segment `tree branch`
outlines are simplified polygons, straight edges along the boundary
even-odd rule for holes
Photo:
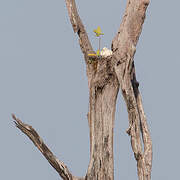
[[[12,113],[12,118],[13,118],[17,128],[18,128],[26,135],[27,135],[34,144],[40,151],[48,161],[55,170],[56,170],[63,180],[79,180],[84,178],[79,178],[73,177],[71,173],[69,171],[67,167],[62,161],[58,160],[55,156],[44,143],[43,141],[36,131],[29,125],[24,123],[13,114]]]
[[[97,60],[90,64],[89,61],[90,60],[88,56],[89,53],[95,54],[95,52],[94,52],[91,44],[88,37],[87,33],[83,24],[78,13],[76,6],[75,0],[65,0],[69,16],[74,32],[78,34],[79,38],[79,44],[83,54],[84,54],[84,58],[86,63],[88,82],[88,87],[90,87],[90,83],[92,79],[92,78],[96,72],[97,62]]]
[[[149,130],[148,127],[148,126],[145,115],[142,103],[142,101],[140,93],[138,91],[137,102],[137,103],[139,111],[141,123],[141,127],[142,135],[144,146],[144,150],[143,157],[146,169],[146,173],[148,176],[148,178],[146,179],[150,180],[151,176],[149,175],[151,175],[152,163],[152,143]]]
[[[135,71],[134,60],[134,56],[136,49],[136,45],[138,41],[142,29],[143,21],[144,23],[146,9],[149,3],[149,0],[128,0],[126,10],[121,24],[118,32],[112,42],[112,46],[113,54],[115,60],[114,62],[114,66],[117,77],[120,84],[123,96],[126,103],[129,119],[129,128],[127,132],[131,137],[131,144],[137,164],[138,174],[139,180],[151,180],[152,155],[152,144],[148,127],[142,104],[140,93],[138,89],[139,84],[136,80]],[[142,135],[144,147],[144,151],[143,151],[141,139],[141,135]]]
[[[75,33],[78,33],[79,39],[79,43],[82,51],[85,56],[86,57],[88,53],[93,52],[93,49],[89,40],[87,33],[81,20],[77,10],[75,0],[66,0],[66,4],[68,11],[69,16],[73,29]]]
[[[127,58],[126,58],[128,54],[132,54],[131,51],[135,51],[135,48],[142,30],[142,27],[144,22],[146,10],[150,0],[127,0],[127,4],[125,12],[123,18],[122,22],[118,31],[112,42],[112,50],[116,58],[119,63],[125,62]]]

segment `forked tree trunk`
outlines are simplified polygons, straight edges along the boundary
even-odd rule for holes
[[[139,180],[151,180],[152,154],[152,144],[145,115],[142,104],[140,93],[138,88],[139,84],[136,79],[134,61],[134,56],[136,49],[136,45],[141,32],[145,16],[145,12],[150,0],[127,0],[127,7],[120,27],[117,34],[112,42],[112,47],[113,55],[106,57],[100,56],[89,57],[88,54],[94,52],[85,29],[77,11],[75,0],[66,0],[68,12],[73,29],[79,36],[79,42],[86,64],[89,92],[89,106],[88,119],[90,131],[90,161],[86,176],[81,178],[75,177],[72,175],[64,163],[57,159],[44,143],[36,131],[30,126],[23,123],[13,115],[17,127],[28,136],[64,180],[114,180],[114,174],[113,143],[113,136],[114,120],[117,96],[120,87],[127,106],[129,121],[129,127],[127,131],[131,138],[131,144],[137,164],[137,168]],[[141,135],[143,140],[141,143]]]

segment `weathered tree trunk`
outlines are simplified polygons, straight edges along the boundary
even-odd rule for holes
[[[119,88],[118,81],[115,74],[114,69],[112,69],[111,60],[112,57],[108,58],[103,58],[97,62],[97,70],[90,83],[90,96],[89,101],[90,101],[88,117],[90,130],[90,148],[91,152],[90,157],[90,162],[87,174],[86,176],[87,180],[102,179],[112,180],[114,176],[113,161],[113,136],[114,120],[116,103],[117,95]]]
[[[127,131],[131,138],[131,143],[135,158],[137,162],[137,167],[139,180],[151,180],[152,154],[152,144],[145,115],[142,104],[140,93],[138,88],[139,84],[136,79],[134,61],[135,48],[142,29],[145,16],[145,12],[149,2],[149,0],[127,0],[127,7],[119,30],[112,42],[112,47],[113,55],[106,57],[93,57],[93,60],[89,58],[88,54],[94,52],[85,29],[77,11],[75,0],[66,0],[67,9],[74,32],[78,34],[79,38],[79,42],[86,64],[89,92],[89,106],[88,119],[90,131],[90,161],[86,176],[81,178],[74,177],[63,163],[57,159],[44,143],[36,131],[30,126],[23,123],[13,115],[17,127],[28,136],[64,180],[114,180],[113,140],[113,133],[115,112],[117,95],[120,87],[127,106],[129,121],[129,127]],[[141,135],[143,140],[141,143]],[[144,148],[143,150],[142,144],[144,144]]]

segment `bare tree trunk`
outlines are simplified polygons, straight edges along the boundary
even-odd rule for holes
[[[139,84],[136,79],[134,61],[135,48],[141,32],[146,10],[150,0],[127,0],[127,7],[119,30],[112,42],[112,47],[113,55],[106,57],[93,57],[93,60],[89,58],[88,54],[94,52],[85,29],[77,11],[75,0],[66,0],[67,9],[74,32],[78,34],[79,38],[79,42],[86,64],[89,92],[89,106],[88,119],[90,131],[90,161],[86,176],[81,178],[74,177],[63,162],[59,161],[48,148],[44,143],[36,131],[30,126],[23,123],[13,115],[17,127],[28,136],[64,180],[114,180],[113,139],[113,133],[115,112],[117,95],[120,87],[127,106],[129,121],[129,127],[127,131],[131,138],[131,143],[135,158],[137,162],[137,168],[139,180],[151,180],[152,154],[152,144],[143,107],[140,93],[138,88]],[[141,135],[143,140],[141,143]],[[144,148],[143,150],[142,144],[144,144]]]
[[[119,89],[119,85],[114,71],[111,67],[111,58],[102,58],[99,62],[98,60],[97,70],[96,74],[92,78],[90,85],[90,99],[89,97],[90,102],[88,118],[89,119],[90,135],[90,140],[91,144],[90,151],[91,149],[90,162],[87,175],[87,180],[100,179],[104,179],[109,180],[113,179],[114,175],[113,163],[113,134],[114,122],[115,110],[117,95]]]

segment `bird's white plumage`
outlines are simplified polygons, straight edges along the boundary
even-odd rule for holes
[[[106,57],[111,56],[112,55],[112,51],[109,49],[105,47],[101,50],[100,54],[101,56]]]

